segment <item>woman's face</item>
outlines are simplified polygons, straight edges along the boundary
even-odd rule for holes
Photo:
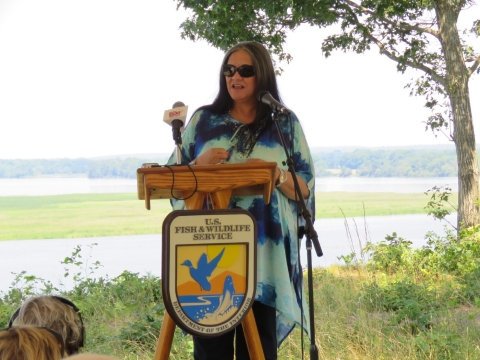
[[[225,77],[228,91],[234,102],[243,103],[256,102],[256,75],[249,77],[241,77],[237,70],[232,77]],[[238,50],[231,54],[227,62],[228,65],[232,65],[238,68],[243,65],[253,65],[253,62],[249,54],[244,50]]]

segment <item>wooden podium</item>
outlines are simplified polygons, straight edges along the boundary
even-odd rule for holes
[[[184,198],[187,210],[197,210],[202,209],[206,194],[210,194],[214,209],[227,209],[232,195],[263,195],[264,201],[267,205],[274,188],[274,181],[277,164],[273,162],[256,162],[254,163],[207,165],[192,166],[176,165],[137,169],[137,180],[138,198],[145,201],[146,208],[150,209],[152,199]],[[250,309],[242,323],[247,345],[251,358],[258,360],[264,360],[264,355],[252,310]],[[155,360],[167,360],[169,356],[176,324],[166,310],[164,317],[156,349]]]

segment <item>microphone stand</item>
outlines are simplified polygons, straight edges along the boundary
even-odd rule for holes
[[[276,108],[272,113],[272,118],[276,126],[287,160],[288,167],[293,179],[296,193],[302,208],[302,215],[305,220],[305,229],[307,256],[308,278],[309,302],[310,332],[311,339],[310,352],[310,360],[318,360],[318,349],[315,343],[314,309],[313,292],[312,257],[311,251],[313,242],[317,256],[322,257],[323,253],[319,243],[317,234],[313,226],[312,218],[309,210],[307,209],[305,200],[301,192],[294,166],[292,158],[289,154],[285,139],[283,135],[279,121],[279,116],[278,111]],[[286,117],[283,113],[281,116]]]
[[[183,121],[176,119],[171,122],[172,128],[173,139],[175,142],[175,148],[177,163],[177,165],[181,165],[181,151],[180,146],[182,143],[182,141],[180,129],[183,124]]]

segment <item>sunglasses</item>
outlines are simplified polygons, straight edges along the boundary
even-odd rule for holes
[[[236,72],[238,72],[240,76],[244,78],[253,77],[255,74],[255,68],[251,65],[243,65],[239,67],[238,68],[233,65],[228,64],[224,64],[222,70],[224,76],[228,77],[232,77],[234,76]]]
[[[45,327],[35,327],[35,328],[46,331],[53,335],[56,339],[61,349],[61,351],[62,357],[65,353],[65,343],[63,337],[57,332],[49,328]],[[21,327],[13,326],[14,327],[5,328],[1,330],[0,331],[9,331],[12,329],[21,329]]]

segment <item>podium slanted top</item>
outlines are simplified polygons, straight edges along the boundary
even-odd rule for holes
[[[137,169],[137,183],[138,199],[145,200],[146,209],[150,209],[150,199],[186,198],[195,193],[189,202],[196,202],[189,208],[198,208],[198,202],[203,201],[204,195],[208,193],[219,195],[222,203],[229,200],[230,196],[263,195],[265,203],[268,204],[274,188],[275,171],[277,166],[276,162],[254,162],[250,163],[187,166],[188,165],[172,165]],[[219,208],[225,208],[224,203]]]

